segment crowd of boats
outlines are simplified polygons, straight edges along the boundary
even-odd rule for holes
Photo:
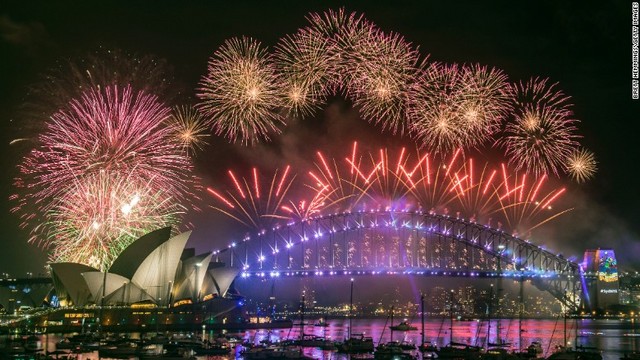
[[[313,359],[304,348],[318,348],[322,350],[346,354],[359,354],[359,358],[366,358],[378,360],[415,360],[419,359],[474,360],[534,360],[538,359],[555,360],[602,360],[602,353],[596,349],[584,347],[570,348],[558,348],[548,356],[544,357],[541,343],[533,342],[527,348],[520,351],[510,350],[510,344],[489,344],[485,347],[455,342],[440,346],[427,342],[420,344],[404,341],[391,341],[374,343],[374,339],[363,334],[351,334],[342,341],[333,341],[321,336],[305,334],[294,339],[285,339],[272,342],[267,338],[255,344],[251,339],[245,340],[238,336],[228,335],[204,340],[192,334],[176,334],[169,337],[160,333],[135,339],[125,335],[85,333],[66,336],[55,344],[53,351],[46,351],[42,348],[41,337],[33,335],[7,339],[0,344],[0,359],[77,359],[79,354],[97,352],[98,358],[119,359],[129,359],[136,358],[141,360],[162,359],[177,360],[194,359],[200,356],[218,355],[248,359]],[[637,354],[628,354],[620,359],[629,360],[640,359]],[[418,328],[405,322],[400,328],[408,327],[412,332]]]
[[[136,358],[141,359],[182,359],[199,356],[214,355],[226,355],[232,352],[233,346],[225,337],[223,341],[203,341],[191,336],[173,336],[168,338],[161,334],[140,338],[132,338],[126,335],[87,333],[64,336],[60,341],[56,342],[54,350],[44,349],[41,337],[34,335],[19,337],[8,337],[4,342],[0,343],[0,359],[8,358],[15,359],[76,359],[80,354],[97,353],[99,358],[124,359]]]

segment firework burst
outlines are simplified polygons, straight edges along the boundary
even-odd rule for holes
[[[185,212],[185,208],[169,195],[154,187],[152,180],[142,181],[137,177],[115,171],[102,171],[85,177],[76,179],[62,197],[53,202],[42,226],[51,248],[50,260],[57,262],[74,262],[83,263],[105,270],[126,247],[141,236],[158,228],[179,225],[180,216]]]
[[[343,7],[337,11],[330,10],[321,14],[317,13],[310,14],[307,18],[310,24],[307,28],[311,36],[328,39],[331,45],[331,63],[333,67],[333,76],[329,79],[328,88],[332,93],[344,92],[348,91],[349,85],[352,79],[353,61],[357,53],[356,45],[366,40],[376,28],[372,23],[365,18],[363,14],[359,14],[355,12],[347,13]]]
[[[579,149],[572,153],[567,160],[566,167],[566,172],[576,181],[580,183],[585,182],[593,176],[597,170],[597,162],[593,153],[585,149]]]
[[[429,152],[446,154],[461,148],[465,148],[471,140],[471,134],[466,129],[464,125],[469,123],[460,120],[464,118],[459,115],[460,104],[464,102],[463,86],[461,84],[460,68],[457,64],[449,65],[433,63],[423,73],[415,87],[411,90],[409,114],[412,132],[419,144]]]
[[[14,180],[18,192],[12,198],[19,203],[13,210],[20,213],[23,227],[30,228],[30,240],[50,249],[55,254],[61,251],[79,251],[78,255],[66,254],[67,258],[72,258],[85,263],[89,261],[79,247],[73,246],[74,238],[68,232],[83,233],[78,223],[67,229],[68,221],[54,220],[80,215],[81,209],[73,212],[61,203],[75,196],[73,201],[78,202],[84,199],[92,204],[74,203],[74,209],[91,208],[96,200],[87,195],[83,198],[75,194],[81,189],[92,189],[103,185],[113,179],[113,186],[122,188],[121,183],[125,177],[145,185],[155,201],[172,201],[178,203],[194,198],[192,192],[196,187],[191,160],[181,146],[176,144],[171,129],[164,124],[170,110],[156,100],[155,96],[114,86],[101,89],[92,89],[53,115],[47,124],[46,131],[39,136],[39,145],[27,155],[19,166],[20,176]],[[103,232],[105,244],[111,244],[111,239],[118,239],[119,226],[126,226],[117,219],[111,219],[112,225],[103,228],[105,232],[114,231],[109,235]],[[145,212],[150,223],[160,223],[156,220],[166,215],[162,207],[149,204],[145,208],[153,208],[160,212]],[[119,207],[101,209],[104,214],[118,212]],[[101,198],[114,192],[104,190],[94,191]],[[126,191],[114,189],[120,199]],[[104,205],[115,206],[115,201]],[[141,224],[139,228],[150,229]],[[108,260],[103,255],[99,260]],[[146,221],[140,218],[139,223]]]
[[[208,144],[207,139],[210,137],[209,130],[211,126],[208,120],[201,115],[195,108],[187,106],[178,106],[173,109],[171,116],[167,119],[169,126],[173,131],[177,142],[181,144],[189,152],[193,153],[197,150],[202,150],[202,148]]]
[[[507,115],[511,111],[512,103],[510,88],[506,75],[501,70],[476,64],[463,66],[461,72],[461,100],[458,106],[457,113],[460,117],[459,122],[464,130],[471,135],[468,138],[467,147],[478,147],[486,142],[498,132]]]
[[[350,212],[370,209],[404,211],[414,211],[464,218],[496,228],[510,230],[516,233],[527,233],[571,210],[563,207],[558,201],[567,190],[551,187],[547,175],[537,177],[509,169],[505,163],[495,166],[487,162],[478,163],[459,149],[446,156],[432,156],[417,149],[414,154],[405,148],[395,149],[382,148],[372,152],[359,150],[357,141],[342,155],[331,159],[318,150],[312,169],[294,169],[287,167],[282,175],[274,174],[269,183],[262,184],[258,170],[254,167],[250,177],[239,177],[229,170],[231,190],[224,191],[208,190],[222,204],[214,208],[249,228],[260,231],[293,221],[304,221],[314,217],[340,212]],[[306,194],[290,196],[295,185],[292,174],[302,174]]]
[[[496,139],[496,144],[505,148],[505,152],[510,164],[514,165],[517,170],[524,169],[539,175],[549,173],[559,175],[559,171],[564,169],[565,162],[578,147],[580,136],[576,134],[578,120],[574,119],[566,96],[561,91],[556,89],[556,84],[548,85],[546,79],[536,79],[529,80],[526,84],[520,83],[513,87],[516,101],[516,106],[514,110],[514,119],[506,125],[504,135]]]
[[[247,228],[259,231],[269,229],[279,220],[287,219],[289,215],[281,213],[284,209],[288,213],[296,211],[290,208],[283,209],[283,206],[287,207],[290,203],[286,196],[296,176],[290,174],[290,167],[286,166],[281,175],[277,169],[274,173],[270,182],[265,186],[262,181],[262,177],[256,167],[252,169],[250,176],[246,177],[237,176],[232,170],[228,170],[229,182],[232,190],[218,191],[212,188],[207,188],[208,193],[217,200],[218,204],[211,206],[216,210],[237,221]]]
[[[282,102],[285,109],[289,114],[298,117],[304,117],[312,115],[314,111],[323,104],[327,94],[326,87],[333,77],[333,58],[335,53],[331,41],[326,38],[306,29],[300,29],[296,34],[281,39],[275,49],[274,58],[279,77],[278,88],[282,89]]]
[[[278,112],[279,101],[276,72],[266,50],[255,40],[244,37],[227,40],[221,48],[217,50],[209,60],[208,73],[200,82],[201,86],[197,95],[202,101],[199,105],[199,109],[203,114],[211,119],[216,134],[225,136],[232,142],[239,142],[245,144],[256,144],[260,139],[269,140],[269,133],[280,133],[279,125],[284,123]]]
[[[362,36],[358,37],[351,46],[353,53],[348,53],[346,61],[349,69],[348,93],[367,121],[381,125],[383,130],[389,130],[393,133],[404,134],[407,127],[405,123],[406,119],[407,97],[419,70],[418,61],[420,52],[396,33],[386,34],[380,30],[372,28]]]
[[[556,210],[555,206],[558,200],[566,192],[565,188],[554,188],[550,190],[545,188],[548,178],[546,174],[532,179],[527,173],[509,172],[505,164],[501,164],[502,182],[495,192],[501,207],[493,212],[501,217],[516,237],[520,234],[530,234],[532,230],[550,221],[563,214],[572,210],[571,208]],[[502,224],[498,222],[498,226],[491,224],[490,226],[501,228]]]
[[[321,194],[323,199],[325,211],[351,211],[359,204],[363,202],[367,197],[368,192],[373,183],[375,172],[377,165],[373,164],[373,171],[362,169],[364,159],[358,151],[358,142],[354,142],[349,152],[349,155],[343,158],[329,158],[320,151],[316,152],[316,160],[314,163],[314,169],[307,171],[308,178],[309,182],[305,184],[308,188],[313,190],[315,194]]]
[[[170,67],[164,60],[148,55],[142,55],[128,52],[118,49],[110,49],[100,48],[95,51],[74,59],[61,59],[57,61],[54,67],[43,74],[40,80],[29,88],[26,101],[21,105],[24,118],[21,122],[24,132],[24,136],[36,140],[37,135],[44,131],[45,119],[65,106],[73,99],[78,99],[86,92],[90,90],[109,86],[130,87],[134,90],[156,95],[167,101],[175,96]]]

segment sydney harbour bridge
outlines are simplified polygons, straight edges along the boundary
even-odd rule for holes
[[[528,280],[538,288],[551,294],[570,310],[577,310],[585,307],[584,282],[580,265],[530,242],[517,238],[503,231],[460,218],[426,212],[417,212],[384,210],[339,213],[311,218],[266,230],[237,242],[230,243],[228,247],[214,252],[215,259],[231,266],[241,267],[242,271],[239,276],[246,277],[326,276],[386,274],[414,276],[449,276],[509,278]]]
[[[239,276],[246,279],[295,276],[351,276],[385,274],[399,276],[450,276],[474,278],[511,278],[515,280],[529,281],[540,290],[549,292],[570,311],[588,308],[586,282],[580,265],[537,245],[511,235],[501,230],[460,218],[417,211],[372,210],[340,213],[310,218],[265,230],[233,243],[222,249],[213,251],[213,261],[241,269]],[[45,279],[0,279],[0,286],[17,288],[47,285]]]

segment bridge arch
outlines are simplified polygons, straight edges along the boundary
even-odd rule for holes
[[[566,306],[575,311],[584,306],[581,268],[578,264],[527,241],[511,235],[501,230],[460,218],[420,211],[371,210],[367,211],[347,212],[315,217],[275,227],[231,244],[225,249],[214,253],[218,260],[243,269],[241,276],[271,276],[282,273],[300,275],[334,272],[345,274],[383,273],[428,274],[458,276],[478,276],[528,278],[537,288],[549,292]]]

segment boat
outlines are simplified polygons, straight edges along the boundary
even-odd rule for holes
[[[364,334],[354,334],[349,338],[342,342],[336,343],[337,351],[343,353],[363,353],[374,352],[375,349],[372,337],[365,337]]]
[[[571,348],[562,347],[558,347],[553,353],[546,358],[548,360],[603,360],[602,352],[595,347],[577,346],[575,349]]]
[[[406,351],[412,351],[417,350],[417,346],[413,343],[409,341],[405,340],[402,341],[398,343],[398,344],[400,348]]]
[[[538,341],[533,341],[525,350],[513,352],[517,357],[521,359],[533,360],[540,359],[544,359],[543,352],[542,344]]]
[[[55,346],[56,350],[69,350],[79,345],[79,343],[75,343],[70,340],[69,338],[65,337],[59,341],[55,343]]]
[[[417,330],[417,327],[416,327],[412,325],[408,322],[407,321],[403,321],[396,325],[389,326],[390,329],[394,331],[410,331]]]
[[[322,349],[327,350],[335,349],[336,347],[333,341],[326,339],[325,337],[308,334],[304,334],[302,339],[295,342],[294,343],[300,346],[305,347],[317,347]]]
[[[232,349],[230,346],[223,344],[219,344],[213,343],[215,344],[205,344],[204,346],[194,347],[192,348],[196,355],[200,356],[205,355],[225,355],[231,353]]]
[[[321,318],[316,322],[315,321],[314,326],[321,327],[325,327],[329,326],[329,323],[326,322],[325,319]]]
[[[619,358],[621,359],[619,360],[640,360],[640,352],[634,351],[632,352],[625,352],[623,356]]]
[[[275,345],[271,345],[269,346],[257,346],[242,350],[241,353],[242,358],[247,360],[258,359],[289,359],[312,360],[314,358],[304,355],[301,348],[284,347]]]
[[[58,359],[60,358],[65,359],[69,359],[69,355],[70,355],[68,351],[60,350],[53,350],[55,351],[47,352],[45,354],[45,359]]]
[[[419,352],[422,354],[422,359],[427,359],[436,358],[437,356],[438,347],[430,342],[426,342],[424,343],[418,347]]]
[[[439,348],[435,353],[438,359],[462,359],[466,360],[475,359],[479,359],[482,352],[482,348],[480,347],[467,344],[454,342],[450,342],[450,343],[444,346]]]
[[[127,359],[127,358],[136,356],[140,350],[137,343],[133,342],[124,342],[113,345],[103,345],[99,347],[98,352],[99,357],[104,358]]]
[[[24,341],[24,344],[25,352],[29,353],[33,353],[43,351],[42,344],[40,340],[37,336],[33,335],[29,335]]]
[[[391,341],[383,344],[379,344],[376,348],[374,352],[374,359],[379,360],[417,360],[417,356],[406,350],[402,347],[400,342],[395,341]]]
[[[2,349],[2,353],[0,353],[0,355],[16,356],[17,355],[23,354],[25,353],[25,349],[24,345],[22,341],[18,341],[15,339],[9,339],[5,345]]]
[[[422,352],[436,352],[438,349],[437,345],[434,344],[429,341],[426,341],[421,345],[417,348]]]
[[[521,358],[514,353],[509,351],[508,348],[512,345],[504,343],[505,344],[491,344],[485,351],[485,352],[480,355],[480,359],[495,360],[517,360]]]

